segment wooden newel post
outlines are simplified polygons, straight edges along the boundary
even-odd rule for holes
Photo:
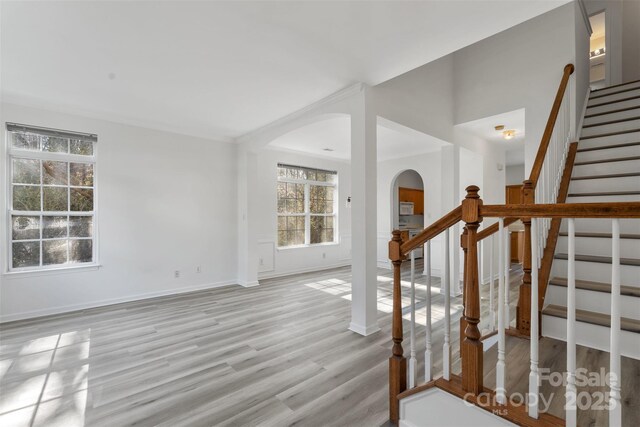
[[[461,346],[462,370],[462,385],[464,390],[479,395],[483,390],[483,345],[480,340],[481,336],[478,326],[480,319],[480,295],[478,271],[477,230],[482,220],[480,213],[482,202],[479,196],[479,186],[470,186],[466,188],[467,194],[462,203],[462,219],[466,224],[467,235],[466,240],[467,247],[464,278],[465,278],[464,295],[465,308],[464,315],[466,324],[464,341]]]
[[[460,345],[460,356],[462,360],[462,345],[464,341],[465,335],[465,331],[467,324],[464,314],[464,309],[466,305],[466,297],[468,292],[466,289],[466,282],[467,284],[466,275],[467,271],[465,267],[466,267],[467,263],[467,247],[468,249],[467,243],[468,231],[466,227],[464,227],[460,240],[461,247],[463,251],[464,256],[463,261],[463,291],[462,312],[463,314],[460,319],[460,335],[459,339]]]
[[[400,247],[402,243],[401,232],[398,230],[394,230],[392,239],[389,243],[389,257],[393,265],[393,306],[392,329],[392,338],[393,342],[392,355],[389,359],[389,401],[390,421],[397,424],[399,421],[399,401],[397,395],[406,390],[407,370],[402,344],[403,338],[402,311],[401,276],[401,266],[404,256],[402,255]]]
[[[516,326],[519,332],[524,335],[529,335],[530,331],[531,284],[531,218],[522,218],[524,226],[524,243],[523,266],[523,276],[522,283],[519,290],[519,294],[516,317]],[[523,204],[535,204],[535,189],[532,181],[527,180],[523,182],[522,193]]]

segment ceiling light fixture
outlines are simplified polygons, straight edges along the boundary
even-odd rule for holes
[[[335,150],[331,148],[323,148],[323,151],[332,152]]]
[[[504,139],[509,140],[514,138],[515,136],[515,130],[505,130],[504,132],[503,130],[503,135]]]
[[[505,126],[503,125],[497,125],[496,127],[495,125],[495,130],[497,131],[501,131],[503,130]]]
[[[590,52],[590,58],[593,58],[601,56],[605,54],[605,48],[603,47],[604,48],[597,49]]]

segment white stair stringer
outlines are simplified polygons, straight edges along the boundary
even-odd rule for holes
[[[610,328],[605,326],[591,324],[586,322],[576,321],[575,334],[576,344],[608,352],[610,345]],[[542,318],[542,336],[553,338],[566,342],[567,322],[565,318],[548,315],[543,313]],[[622,355],[636,359],[640,359],[640,333],[621,330],[620,349]]]

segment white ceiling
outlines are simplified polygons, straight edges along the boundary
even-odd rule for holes
[[[237,137],[308,105],[358,81],[374,85],[473,43],[568,2],[564,0],[470,0],[451,1],[426,0],[422,1],[134,1],[1,1],[2,95],[5,101],[75,112],[112,120],[220,139]]]
[[[520,164],[524,163],[525,123],[525,108],[516,110],[457,125],[461,129],[495,145],[503,148],[507,152],[506,161],[507,165]],[[515,137],[509,140],[504,139],[502,131],[496,131],[494,127],[498,125],[505,125],[504,130],[516,130]]]
[[[313,156],[345,161],[350,159],[350,118],[346,116],[334,116],[294,130],[272,141],[268,147]],[[377,135],[377,157],[380,161],[437,151],[448,143],[441,140],[395,123],[382,118],[378,118]],[[324,151],[325,147],[334,151]]]

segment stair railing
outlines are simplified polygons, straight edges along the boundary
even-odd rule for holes
[[[546,219],[568,219],[567,314],[567,374],[566,397],[566,427],[573,427],[577,426],[576,353],[576,338],[575,218],[608,218],[612,221],[611,310],[610,328],[609,413],[609,425],[622,425],[621,383],[620,322],[621,317],[620,272],[620,218],[640,218],[640,202],[623,202],[619,203],[540,204],[536,205],[480,205],[479,212],[480,218],[498,217],[499,235],[505,234],[504,222],[509,218],[527,216],[531,219],[531,250],[534,251],[538,244],[537,240],[540,235],[538,228]],[[532,268],[530,324],[530,360],[529,393],[527,397],[527,413],[530,418],[536,419],[540,418],[539,407],[539,386],[540,382],[538,340],[540,328],[538,309],[538,257],[532,256]],[[499,307],[498,320],[498,360],[496,366],[496,399],[499,404],[505,404],[507,399],[505,384],[505,345],[504,310]],[[504,281],[502,275],[499,280],[499,296],[504,294]],[[498,238],[501,255],[506,247],[504,238]]]
[[[567,64],[564,68],[563,73],[528,180],[523,181],[522,194],[522,204],[530,204],[539,203],[548,204],[557,203],[572,136],[571,101],[570,91],[565,90],[574,71],[574,64]],[[551,235],[554,250],[558,231],[553,228],[551,220],[547,218],[543,219],[537,229],[538,234],[536,247],[531,250],[531,223],[528,217],[523,217],[522,221],[524,225],[523,279],[519,291],[516,319],[516,327],[521,334],[529,335],[529,322],[531,302],[532,255],[537,257],[538,265],[543,271],[537,276],[548,280],[553,254],[544,253]],[[539,297],[538,306],[540,307],[546,288],[546,283],[542,288],[542,293]]]
[[[569,219],[569,269],[567,339],[568,399],[575,398],[575,282],[574,218],[611,218],[613,222],[611,332],[610,425],[620,425],[621,415],[620,388],[620,293],[619,218],[640,218],[640,202],[611,203],[483,205],[477,186],[470,186],[461,205],[408,241],[403,243],[399,230],[395,230],[389,246],[389,256],[393,264],[393,301],[392,332],[393,348],[389,363],[390,420],[397,424],[400,418],[400,400],[416,392],[432,387],[438,387],[521,425],[538,425],[536,420],[540,419],[547,425],[562,425],[563,421],[548,414],[540,413],[538,408],[540,379],[538,349],[540,321],[538,306],[538,256],[532,257],[531,306],[529,324],[531,332],[529,390],[526,407],[513,404],[507,397],[506,380],[506,331],[508,327],[508,303],[498,304],[498,356],[496,366],[496,391],[483,387],[483,345],[478,327],[480,315],[480,291],[478,273],[478,241],[497,232],[499,266],[498,271],[498,301],[506,302],[508,282],[507,225],[526,215],[531,221],[532,232],[529,250],[534,252],[538,244],[538,228],[543,219]],[[441,378],[433,380],[434,367],[431,324],[431,241],[444,232],[446,253],[449,253],[449,228],[463,220],[465,225],[461,240],[464,257],[464,285],[460,351],[461,373],[459,377],[451,371],[450,315],[449,286],[451,279],[446,272],[442,284],[445,303],[443,358],[443,373]],[[411,252],[426,244],[427,296],[426,300],[425,381],[419,384],[417,376],[415,277],[415,260]],[[411,255],[410,348],[410,371],[407,377],[407,365],[402,344],[404,338],[401,281],[401,263]],[[575,425],[575,399],[567,407],[567,425]],[[498,222],[479,233],[478,229],[484,218],[497,218]],[[489,403],[483,403],[476,397],[488,392],[496,398]],[[445,272],[449,269],[445,255]]]

